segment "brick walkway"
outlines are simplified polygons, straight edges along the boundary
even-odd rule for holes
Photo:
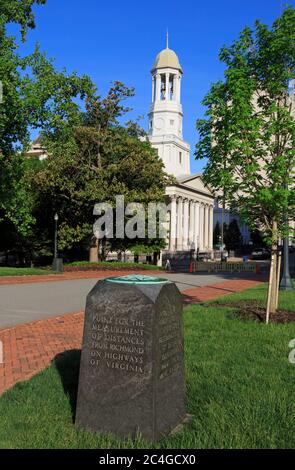
[[[83,326],[84,312],[78,312],[42,320],[4,329],[0,329],[0,340],[3,346],[3,364],[0,363],[0,394],[18,381],[27,380],[41,370],[48,366],[56,355],[66,350],[70,349],[81,348]],[[251,280],[231,280],[209,286],[200,287],[186,290],[182,292],[185,303],[195,303],[212,299],[225,295],[240,291],[254,286],[259,284],[263,281]],[[119,271],[115,272],[119,275]]]
[[[237,280],[224,281],[224,282],[208,286],[200,287],[196,288],[188,289],[182,292],[183,296],[183,299],[186,304],[195,303],[216,299],[216,298],[227,295],[244,290],[249,288],[254,287],[266,280],[249,280],[235,279]]]

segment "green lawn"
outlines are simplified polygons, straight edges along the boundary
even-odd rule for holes
[[[267,297],[267,293],[266,284],[263,284],[258,287],[254,289],[249,289],[241,292],[227,297],[222,297],[209,303],[217,305],[229,301],[238,302],[241,300],[254,300],[261,303],[262,305],[266,306]],[[290,292],[280,291],[279,294],[279,309],[285,310],[289,310],[295,312],[295,290]],[[293,279],[294,288],[295,286],[295,279]]]
[[[295,435],[294,431],[295,413],[294,389],[295,383],[295,366],[288,361],[290,339],[295,338],[295,323],[266,325],[261,323],[233,319],[233,308],[218,306],[215,302],[187,307],[184,314],[185,332],[185,350],[187,385],[187,411],[195,416],[192,422],[178,435],[166,438],[153,446],[139,439],[135,442],[118,440],[110,435],[99,435],[76,429],[72,422],[77,382],[79,359],[79,351],[72,352],[30,380],[17,385],[0,398],[0,447],[5,448],[95,448],[156,447],[163,448],[295,448]],[[228,297],[226,301],[265,297],[265,285]],[[295,307],[295,293],[283,293],[281,308]]]
[[[54,272],[49,270],[34,268],[28,268],[8,267],[0,267],[0,276],[16,276],[35,275],[39,275],[54,274]]]

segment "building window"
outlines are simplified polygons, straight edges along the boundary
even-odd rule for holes
[[[150,122],[150,129],[152,129],[152,119]]]
[[[182,152],[179,152],[179,163],[182,164]]]
[[[170,126],[174,126],[174,120],[170,120]]]

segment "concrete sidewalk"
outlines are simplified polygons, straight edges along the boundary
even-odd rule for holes
[[[70,349],[80,349],[82,340],[84,316],[84,312],[82,311],[27,323],[0,330],[0,338],[3,348],[3,364],[0,363],[0,393],[13,386],[16,382],[28,379],[49,365],[56,355]],[[247,280],[235,279],[207,286],[184,289],[182,293],[185,303],[195,303],[212,299],[258,285],[263,281],[256,280]]]

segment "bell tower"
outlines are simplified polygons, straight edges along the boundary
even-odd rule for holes
[[[181,101],[181,81],[183,72],[176,53],[168,47],[168,35],[167,33],[166,46],[158,55],[151,71],[152,77],[152,101],[149,114],[149,125],[148,138],[154,148],[156,148],[165,165],[166,172],[175,176],[182,176],[190,174],[190,166],[189,155],[190,149],[189,144],[183,140],[182,129],[182,123],[183,117]]]

